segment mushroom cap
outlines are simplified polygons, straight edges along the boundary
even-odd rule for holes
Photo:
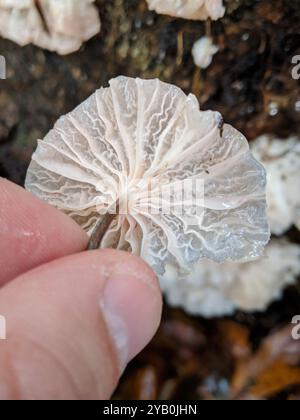
[[[268,205],[267,214],[270,222],[271,232],[277,235],[281,235],[286,231],[294,224],[300,231],[300,197],[299,190],[300,168],[300,143],[298,137],[291,137],[285,140],[275,138],[264,134],[251,143],[251,148],[254,155],[266,168],[268,181],[267,186],[267,201]]]
[[[206,20],[210,18],[213,20],[217,20],[223,17],[225,13],[225,8],[223,5],[223,0],[147,0],[148,5],[150,10],[154,10],[160,14],[164,14],[176,17],[195,20]]]
[[[200,315],[207,317],[230,315],[237,309],[245,311],[264,311],[273,300],[281,299],[283,288],[296,282],[297,277],[300,273],[300,246],[290,243],[283,239],[279,240],[274,239],[266,246],[264,258],[246,263],[233,263],[227,262],[219,264],[207,260],[203,260],[196,264],[192,273],[188,275],[183,282],[174,266],[167,264],[165,274],[161,279],[161,285],[169,305],[176,307],[181,307],[188,313],[192,315]]]
[[[120,209],[100,243],[102,248],[111,247],[130,251],[146,260],[160,276],[164,273],[166,262],[172,262],[185,277],[199,259],[206,258],[219,262],[227,260],[240,261],[255,258],[261,255],[270,235],[266,214],[265,186],[266,180],[264,167],[254,159],[244,136],[228,124],[223,126],[219,112],[201,111],[195,95],[186,96],[178,87],[156,80],[140,80],[121,76],[110,81],[110,87],[100,89],[70,113],[60,118],[44,140],[39,142],[28,171],[25,185],[32,193],[70,215],[76,221],[90,234],[104,215],[115,210],[118,201]]]
[[[0,0],[0,35],[13,41],[22,46],[32,43],[40,47],[52,51],[56,51],[60,54],[68,54],[79,49],[83,42],[88,40],[99,32],[101,27],[99,15],[96,8],[93,4],[95,0],[39,0],[40,10],[38,9],[34,0]],[[43,16],[42,20],[40,12]]]

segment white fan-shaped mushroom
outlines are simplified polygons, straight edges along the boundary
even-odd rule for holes
[[[88,40],[100,31],[100,20],[98,12],[96,8],[93,4],[95,0],[0,0],[0,35],[13,41],[22,46],[32,43],[40,47],[52,51],[56,51],[60,54],[68,54],[79,49],[83,42]]]
[[[161,275],[167,262],[171,262],[179,269],[182,276],[191,271],[194,263],[205,257],[216,261],[233,260],[237,261],[259,257],[269,239],[269,231],[265,211],[265,170],[250,154],[247,140],[231,126],[223,126],[220,114],[212,111],[200,112],[198,102],[193,95],[186,96],[179,88],[156,80],[145,80],[119,77],[110,81],[110,87],[100,89],[72,112],[58,120],[55,126],[38,146],[27,174],[26,187],[36,195],[69,214],[90,234],[107,213],[114,211],[118,202],[118,211],[102,239],[100,246],[129,250],[143,258]]]
[[[154,10],[160,14],[164,14],[176,17],[197,20],[206,20],[209,18],[216,20],[224,16],[225,12],[225,8],[223,5],[223,0],[147,0],[148,4],[150,10]]]
[[[295,137],[291,137],[285,140],[277,139],[267,135],[257,138],[252,144],[252,150],[254,155],[265,167],[267,171],[267,198],[268,208],[267,212],[270,223],[272,233],[279,235],[283,233],[294,224],[300,229],[300,193],[299,189],[300,169],[300,143],[299,139]]]
[[[178,275],[177,269],[172,264],[167,264],[165,275],[161,278],[161,284],[167,300],[171,306],[182,307],[189,313],[193,315],[201,315],[207,317],[230,315],[237,309],[248,311],[259,311],[264,310],[274,300],[281,298],[283,288],[294,283],[300,272],[300,246],[283,240],[272,240],[265,250],[265,257],[253,262],[237,264],[227,262],[219,264],[206,260],[199,261],[194,268],[193,272],[183,281]]]

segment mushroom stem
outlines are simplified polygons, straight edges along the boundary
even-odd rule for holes
[[[205,35],[210,38],[212,37],[211,19],[209,17],[205,22]]]
[[[177,52],[176,65],[179,66],[182,64],[184,51],[184,44],[183,35],[183,31],[180,31],[177,35]]]
[[[102,220],[99,221],[93,231],[89,241],[88,244],[87,250],[94,250],[99,248],[102,240],[104,236],[110,225],[118,213],[119,211],[119,205],[117,205],[115,213],[107,213]]]

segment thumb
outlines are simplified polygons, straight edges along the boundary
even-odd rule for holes
[[[0,340],[0,399],[106,399],[110,397],[126,364],[149,342],[158,327],[161,315],[162,301],[159,287],[156,277],[148,266],[138,258],[124,252],[108,250],[81,253],[63,258],[42,266],[19,277],[5,286],[0,293],[0,312],[7,320],[7,340]]]

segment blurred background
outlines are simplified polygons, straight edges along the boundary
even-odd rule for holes
[[[0,80],[0,175],[23,186],[27,168],[38,139],[44,137],[58,117],[70,111],[101,86],[107,86],[110,79],[121,74],[134,77],[149,78],[157,77],[196,95],[202,108],[220,111],[225,121],[236,127],[253,143],[261,135],[275,136],[285,143],[291,136],[300,143],[300,78],[292,78],[293,57],[300,55],[300,0],[226,0],[226,15],[209,26],[204,22],[165,16],[149,10],[145,0],[97,0],[95,4],[101,17],[101,32],[83,45],[77,52],[64,56],[30,45],[23,47],[0,37],[0,54],[6,58],[7,66],[6,80]],[[300,291],[299,270],[293,273],[293,284],[285,288],[279,300],[268,305],[260,312],[235,311],[233,315],[206,319],[166,305],[161,327],[152,343],[129,366],[113,398],[120,399],[300,399],[300,340],[293,339],[291,333],[291,319],[300,313]],[[218,50],[207,69],[196,67],[191,53],[194,43],[209,32]],[[300,233],[292,219],[289,226],[278,233],[289,243],[300,245]],[[300,219],[300,169],[299,176],[292,176],[293,190],[298,186],[298,224]],[[299,149],[290,148],[284,151],[299,160]],[[267,268],[262,275],[268,276]]]

